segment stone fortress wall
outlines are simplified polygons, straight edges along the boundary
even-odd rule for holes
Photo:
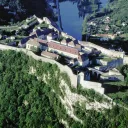
[[[110,66],[117,67],[124,64],[123,58],[118,58],[110,61],[109,62],[101,59],[102,60],[96,59],[96,63],[103,66],[105,65]]]
[[[95,91],[101,93],[99,94],[104,94],[104,90],[105,92],[104,88],[103,88],[101,83],[96,82],[92,82],[84,80],[84,72],[83,74],[82,72],[78,74],[78,84],[79,84],[84,88],[90,89],[94,89]]]
[[[124,57],[124,53],[122,52],[115,51],[113,50],[109,50],[107,49],[92,43],[91,42],[79,41],[80,44],[87,47],[96,48],[98,50],[99,50],[104,54],[112,58],[113,57],[119,58],[123,58]]]

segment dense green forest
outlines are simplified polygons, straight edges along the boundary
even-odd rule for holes
[[[36,76],[29,74],[29,67],[32,63],[36,64],[36,62],[35,61],[30,59],[22,53],[16,53],[13,51],[8,51],[4,52],[0,51],[0,128],[19,128],[17,127],[24,128],[52,128],[63,127],[64,126],[60,124],[52,105],[50,102],[47,94],[49,93],[50,89],[48,85],[42,81],[38,80]],[[48,64],[44,64],[45,69],[41,70],[44,72],[49,69],[49,70],[53,71],[54,70],[54,66]],[[53,98],[56,99],[56,97]]]
[[[45,16],[49,14],[46,14],[46,5],[45,0],[38,0],[34,1],[28,0],[0,0],[0,15],[1,21],[0,19],[0,24],[3,25],[7,24],[9,22],[13,19],[15,22],[24,20],[26,18],[35,14],[37,16],[43,18],[41,17]],[[16,15],[13,15],[8,13],[9,11],[14,12],[16,12]],[[9,10],[7,9],[2,8],[5,6],[9,6],[10,9]],[[4,23],[1,22],[4,21]]]
[[[28,13],[32,15],[34,14],[39,15],[43,15],[44,14],[45,4],[45,0],[38,0],[34,1],[28,0],[14,0],[16,1],[12,0],[0,0],[0,5],[7,6],[11,7],[9,8],[11,9],[18,12],[22,12],[26,11],[26,13]]]
[[[59,97],[65,98],[65,93],[59,88],[60,82],[63,79],[70,87],[70,81],[68,77],[65,73],[61,73],[57,66],[53,64],[46,63],[39,61],[35,60],[21,52],[7,51],[0,51],[0,127],[3,128],[43,128],[61,128],[66,127],[61,124],[61,119],[65,120],[71,128],[100,128],[98,127],[105,128],[128,128],[128,111],[115,105],[112,109],[102,109],[98,111],[94,110],[87,110],[85,105],[81,106],[78,102],[73,106],[74,110],[74,114],[84,122],[81,123],[76,121],[68,115],[66,110]],[[94,91],[83,91],[79,87],[78,90],[71,91],[82,94],[84,96],[88,96],[94,98],[95,100],[90,100],[90,103],[96,100],[101,102],[103,102],[100,97],[97,97],[101,95],[95,95]],[[32,71],[32,66],[34,68]],[[46,76],[45,78],[44,80],[44,76]]]

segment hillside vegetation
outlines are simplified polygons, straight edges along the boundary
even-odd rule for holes
[[[128,40],[128,12],[128,1],[126,0],[109,0],[109,3],[103,8],[98,12],[94,14],[94,13],[85,18],[84,22],[83,23],[83,34],[86,34],[87,32],[93,34],[114,34],[118,36],[119,36],[119,38],[117,37],[116,39]],[[90,27],[91,31],[88,31],[87,28],[87,22],[91,21],[89,22],[93,21],[96,25],[91,25]],[[109,18],[109,20],[105,20],[108,18]]]
[[[112,103],[108,100],[104,98],[100,95],[91,90],[83,90],[80,86],[76,89],[71,87],[70,80],[66,74],[61,72],[57,66],[58,65],[53,65],[49,63],[45,63],[40,61],[37,61],[21,52],[7,51],[0,51],[0,128],[39,128],[61,128],[65,127],[76,128],[100,128],[98,127],[107,128],[128,128],[128,121],[127,123],[128,116],[128,111],[115,105],[112,109]]]
[[[123,33],[128,33],[128,19],[127,21],[128,17],[128,12],[127,14],[128,10],[128,0],[114,0],[114,1],[109,3],[108,9],[111,9],[112,11],[112,13],[110,13],[110,16],[115,24],[116,25],[121,29],[119,30],[125,32]],[[123,23],[127,24],[124,26],[122,26],[122,22]]]

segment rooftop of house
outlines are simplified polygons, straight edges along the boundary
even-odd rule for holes
[[[61,44],[69,45],[75,47],[77,49],[81,49],[81,45],[79,44],[77,40],[72,41],[72,40],[68,38],[68,39],[65,40],[64,38],[61,42]]]
[[[39,46],[39,44],[37,40],[37,38],[33,38],[35,39],[31,39],[26,43],[34,46]]]
[[[76,44],[73,41],[69,42],[69,45],[73,45],[74,47],[73,49],[76,49],[76,52],[78,49],[81,49],[82,46],[81,45],[76,43]],[[62,43],[62,45],[61,44],[58,44],[58,45],[61,45],[61,48],[63,46],[64,47],[65,46],[66,48],[70,48],[71,49],[71,47],[67,45],[67,43],[66,40],[64,40],[61,42]],[[45,45],[48,45],[48,41],[47,40],[42,40],[42,39],[37,38],[38,41],[40,44],[45,44]],[[57,44],[57,43],[52,41],[52,43],[54,43]],[[65,44],[64,46],[63,44]],[[62,43],[63,42],[63,43]]]
[[[57,54],[46,51],[42,51],[41,55],[44,56],[42,55],[47,56],[54,58],[55,59],[56,57],[57,59],[59,55],[57,55]]]
[[[65,52],[76,55],[78,55],[78,53],[79,53],[77,49],[73,48],[63,45],[52,42],[48,42],[48,47],[59,50]]]

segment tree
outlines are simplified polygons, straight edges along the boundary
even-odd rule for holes
[[[83,23],[82,27],[83,25],[82,29],[82,34],[84,34],[82,35],[87,34],[87,28],[88,30],[87,22],[87,18],[85,17]]]
[[[125,80],[126,86],[128,86],[128,72],[127,72]]]

